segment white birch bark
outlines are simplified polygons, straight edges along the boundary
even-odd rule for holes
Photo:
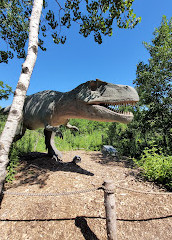
[[[6,167],[9,161],[8,157],[9,153],[10,147],[13,141],[18,125],[22,118],[22,112],[25,98],[29,85],[32,72],[36,61],[38,48],[38,38],[39,26],[42,9],[43,4],[43,0],[34,0],[32,11],[30,19],[29,34],[29,39],[27,56],[25,61],[22,66],[22,71],[15,91],[13,100],[6,124],[2,133],[0,137],[0,193],[1,195],[3,185],[6,175]]]

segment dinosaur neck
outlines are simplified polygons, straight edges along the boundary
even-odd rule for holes
[[[60,125],[65,124],[68,120],[70,118],[77,118],[78,114],[77,102],[75,96],[72,92],[66,92],[61,95],[60,97],[58,94],[55,98],[54,105],[54,111],[52,115],[52,125]]]

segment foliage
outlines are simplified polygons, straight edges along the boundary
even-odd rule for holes
[[[148,180],[158,182],[156,183],[162,184],[168,188],[172,190],[172,156],[165,156],[160,150],[155,147],[151,148],[153,149],[149,149],[147,148],[144,150],[140,160],[135,160],[135,163],[142,169],[142,173]]]
[[[43,6],[43,16],[40,23],[39,46],[42,50],[46,50],[43,39],[50,34],[55,44],[63,43],[64,44],[66,40],[66,36],[62,34],[63,27],[70,28],[72,22],[76,22],[79,28],[79,33],[85,37],[88,37],[92,32],[94,35],[94,40],[100,44],[102,41],[102,36],[105,35],[111,36],[114,22],[116,22],[117,27],[122,28],[133,28],[141,19],[136,17],[136,14],[133,13],[132,5],[135,0],[122,0],[118,1],[104,0],[98,0],[94,1],[88,0],[81,1],[77,0],[71,0],[61,1],[55,0],[53,5],[51,1],[44,1]],[[16,52],[18,58],[25,58],[26,55],[25,50],[25,46],[28,38],[29,28],[29,20],[32,8],[33,0],[15,0],[11,1],[5,0],[0,0],[0,36],[6,47],[7,48],[0,51],[0,62],[8,63],[8,60],[13,58]]]
[[[6,83],[4,87],[4,84],[1,80],[0,82],[0,99],[1,101],[4,97],[4,99],[8,99],[9,96],[12,92],[12,88],[8,85]]]

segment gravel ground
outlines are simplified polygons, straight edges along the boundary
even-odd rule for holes
[[[101,186],[105,179],[112,179],[116,185],[126,188],[125,189],[116,187],[115,192],[117,220],[117,232],[118,240],[166,240],[172,239],[172,195],[164,195],[140,193],[125,190],[130,189],[144,192],[151,191],[155,193],[161,192],[165,192],[151,183],[142,181],[138,176],[138,170],[134,169],[130,161],[126,158],[118,160],[104,156],[99,152],[73,151],[68,152],[63,152],[64,160],[64,164],[57,164],[45,154],[36,153],[29,154],[21,159],[21,163],[13,183],[4,185],[7,192],[28,193],[46,193],[69,192],[91,189]],[[36,240],[40,239],[47,240],[80,240],[84,239],[89,240],[103,240],[107,239],[106,232],[106,225],[104,205],[104,195],[102,190],[96,190],[96,191],[57,196],[13,196],[5,194],[1,204],[0,215],[0,240]],[[75,155],[80,155],[82,162],[75,164],[70,163]]]

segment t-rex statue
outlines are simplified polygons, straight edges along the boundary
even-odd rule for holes
[[[61,92],[50,90],[42,91],[26,97],[23,109],[23,116],[21,124],[20,123],[14,140],[16,141],[22,137],[27,129],[33,130],[39,128],[44,128],[45,141],[46,147],[48,150],[48,155],[55,158],[59,162],[62,156],[56,148],[54,142],[54,138],[55,134],[61,134],[58,126],[63,125],[71,129],[78,130],[75,126],[71,126],[69,123],[69,118],[75,118],[109,122],[119,122],[127,124],[132,121],[134,115],[130,112],[121,112],[117,110],[115,106],[125,105],[134,105],[140,100],[135,89],[129,86],[112,84],[96,79],[96,81],[88,81],[80,85],[71,91],[63,93]],[[9,111],[10,107],[5,108],[4,113]]]

